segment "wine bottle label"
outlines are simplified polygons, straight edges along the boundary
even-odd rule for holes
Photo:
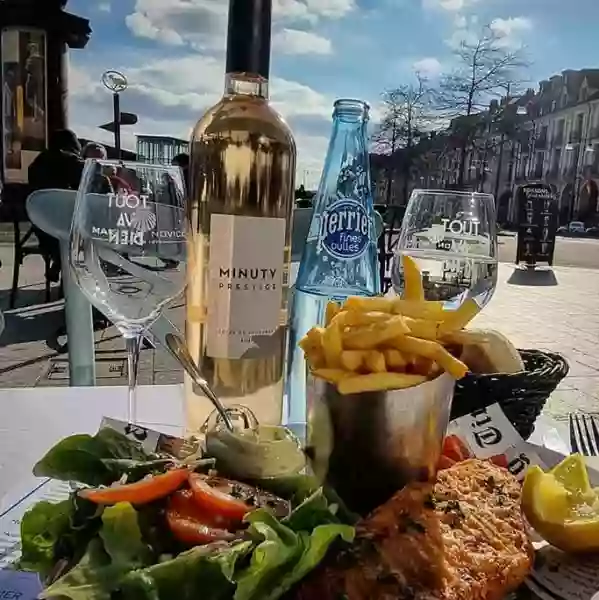
[[[324,210],[320,217],[319,248],[324,250],[335,259],[342,260],[352,260],[361,257],[367,249],[372,225],[370,218],[362,204],[350,198],[343,198],[332,203]]]
[[[281,351],[281,337],[285,334],[280,329],[280,318],[282,301],[286,220],[281,218],[252,217],[232,215],[214,214],[211,216],[210,235],[207,328],[207,354],[214,358],[259,358],[269,356]]]

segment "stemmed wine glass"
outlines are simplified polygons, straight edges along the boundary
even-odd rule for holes
[[[423,275],[423,286],[426,299],[444,301],[447,309],[455,309],[469,299],[473,299],[481,308],[489,302],[496,288],[498,267],[497,252],[497,233],[494,197],[489,194],[471,192],[426,190],[416,189],[411,195],[402,224],[392,267],[392,282],[395,292],[401,295],[404,285],[401,255],[408,255],[416,261]]]
[[[140,345],[144,332],[159,316],[166,305],[183,292],[185,285],[186,239],[189,232],[182,173],[178,167],[108,160],[88,159],[86,163],[78,191],[71,229],[70,248],[70,263],[77,282],[89,300],[113,322],[125,338],[128,357],[128,378],[129,388],[128,421],[136,423],[136,384]]]

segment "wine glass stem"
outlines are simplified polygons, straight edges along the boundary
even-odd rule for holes
[[[135,424],[137,421],[137,405],[136,392],[138,369],[140,349],[142,338],[139,334],[134,336],[125,338],[126,342],[126,346],[128,363],[128,422]]]

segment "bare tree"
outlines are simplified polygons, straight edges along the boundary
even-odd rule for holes
[[[488,25],[482,28],[476,39],[465,39],[453,53],[457,64],[453,71],[445,74],[441,77],[436,95],[436,106],[445,117],[453,120],[453,127],[459,153],[459,171],[457,184],[461,187],[464,183],[466,161],[469,147],[481,129],[481,114],[488,109],[490,100],[501,97],[510,86],[514,88],[523,81],[522,76],[523,69],[528,66],[523,48],[513,49],[506,45],[504,38]]]
[[[399,166],[403,175],[403,203],[406,204],[409,188],[410,172],[413,160],[413,151],[418,141],[427,130],[430,122],[431,106],[431,91],[425,79],[417,72],[416,83],[402,85],[397,88],[388,90],[383,93],[383,118],[372,138],[373,149],[376,153],[388,155],[386,174],[386,204],[391,204],[393,183],[396,169]]]

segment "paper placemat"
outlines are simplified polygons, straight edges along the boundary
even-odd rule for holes
[[[505,459],[504,463],[513,475],[522,481],[529,466],[536,464],[545,469],[551,468],[560,462],[568,452],[569,448],[556,429],[540,422],[534,438],[543,442],[547,446],[540,446],[523,440],[501,409],[500,405],[496,404],[453,421],[449,426],[448,435],[456,435],[467,448],[472,456],[497,460],[500,456]],[[526,583],[527,587],[542,600],[599,600],[599,557],[584,558],[568,555],[543,542],[535,545],[536,551],[534,568]],[[599,486],[599,471],[595,468],[597,463],[588,459],[587,468],[592,486]]]
[[[536,432],[535,439],[552,440],[551,448],[543,447],[524,441],[504,414],[500,407],[496,404],[456,420],[449,425],[448,434],[457,436],[468,449],[473,457],[495,459],[503,455],[508,469],[518,478],[522,480],[529,465],[537,464],[544,468],[550,468],[559,462],[564,456],[563,450],[567,447],[554,428],[544,426],[544,430]],[[15,571],[14,566],[20,555],[20,521],[25,512],[36,503],[43,500],[59,502],[67,498],[72,489],[68,483],[47,480],[37,480],[37,485],[24,492],[15,493],[4,502],[5,509],[0,514],[0,600],[34,600],[42,588],[37,575]],[[569,556],[546,544],[537,544],[537,553],[533,572],[526,582],[527,587],[542,600],[599,600],[599,557],[585,560]],[[114,419],[104,418],[100,427],[110,427],[141,443],[147,451],[169,451],[177,455],[185,445],[184,440],[144,427],[131,425]],[[589,467],[589,475],[594,486],[599,486],[599,471]]]

